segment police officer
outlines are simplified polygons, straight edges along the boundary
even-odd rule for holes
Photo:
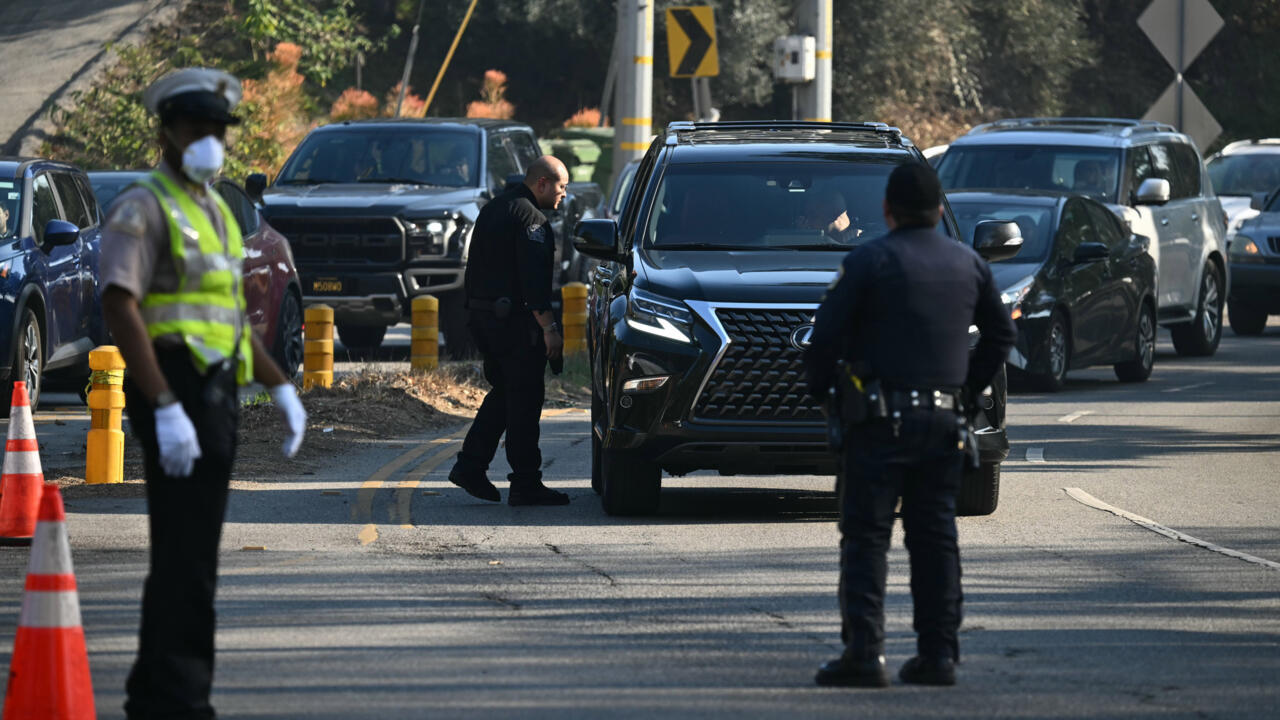
[[[508,505],[560,505],[569,503],[569,497],[542,484],[539,423],[544,394],[544,370],[548,361],[560,361],[564,340],[551,308],[555,236],[542,210],[554,210],[565,196],[569,176],[563,163],[551,156],[543,156],[529,165],[523,183],[514,184],[482,208],[473,231],[465,280],[471,334],[483,358],[484,377],[492,386],[476,415],[448,479],[475,497],[499,502],[501,495],[485,474],[505,430],[506,454],[511,469]]]
[[[301,444],[306,416],[293,387],[267,354],[247,322],[241,272],[244,253],[240,229],[231,210],[209,185],[222,166],[226,126],[239,122],[232,113],[241,96],[241,84],[227,72],[192,67],[165,75],[144,92],[144,104],[159,120],[160,165],[120,197],[110,212],[102,237],[101,267],[103,315],[128,367],[125,389],[129,421],[143,450],[151,543],[150,573],[144,585],[138,657],[126,683],[128,718],[214,718],[209,700],[214,662],[214,603],[218,550],[236,444],[239,413],[238,386],[252,378],[268,387],[285,423],[284,455],[291,458]]]
[[[975,251],[937,232],[943,195],[936,175],[926,164],[908,163],[895,167],[888,179],[883,209],[889,233],[855,248],[843,261],[841,272],[817,312],[806,365],[812,395],[825,399],[841,373],[842,406],[854,401],[871,403],[870,418],[847,423],[840,483],[841,574],[839,590],[844,655],[822,666],[815,677],[819,685],[887,686],[884,664],[884,600],[888,551],[895,507],[899,499],[909,555],[918,654],[903,666],[898,676],[906,683],[954,685],[961,611],[960,567],[955,520],[956,499],[965,460],[962,442],[967,425],[959,414],[991,382],[1016,338],[1016,331],[1000,299],[988,265]],[[968,328],[976,323],[982,335],[971,359]]]

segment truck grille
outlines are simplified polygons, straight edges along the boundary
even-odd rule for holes
[[[728,339],[723,355],[711,372],[703,389],[695,403],[694,414],[700,419],[722,421],[820,423],[823,417],[820,406],[808,396],[801,351],[792,345],[791,338],[795,329],[812,322],[812,310],[792,309],[752,309],[718,308],[715,313]]]
[[[290,241],[298,265],[337,264],[398,264],[404,261],[404,238],[402,228],[392,218],[306,218],[272,217],[269,222]]]

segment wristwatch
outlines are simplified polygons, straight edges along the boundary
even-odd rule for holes
[[[542,327],[544,333],[551,332],[557,333],[561,333],[561,327],[558,322],[553,320],[550,324]]]
[[[178,402],[178,399],[171,390],[165,390],[156,395],[152,404],[154,409],[158,409]]]

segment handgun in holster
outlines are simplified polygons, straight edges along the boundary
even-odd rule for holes
[[[977,470],[980,466],[979,448],[973,424],[974,410],[977,406],[970,398],[969,393],[961,393],[961,405],[958,409],[956,422],[958,435],[957,442],[958,447],[964,452],[967,467],[972,470]]]

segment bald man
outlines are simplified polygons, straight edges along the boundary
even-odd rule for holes
[[[569,503],[569,497],[542,484],[542,459],[538,445],[540,416],[544,397],[544,377],[547,360],[560,360],[564,342],[551,308],[555,237],[544,211],[556,209],[567,193],[568,173],[562,162],[551,156],[541,156],[528,167],[523,183],[513,185],[482,208],[473,231],[465,279],[470,332],[483,358],[484,376],[492,387],[478,411],[448,479],[476,498],[497,502],[502,496],[486,475],[504,431],[507,460],[510,466],[508,505],[561,505]]]

